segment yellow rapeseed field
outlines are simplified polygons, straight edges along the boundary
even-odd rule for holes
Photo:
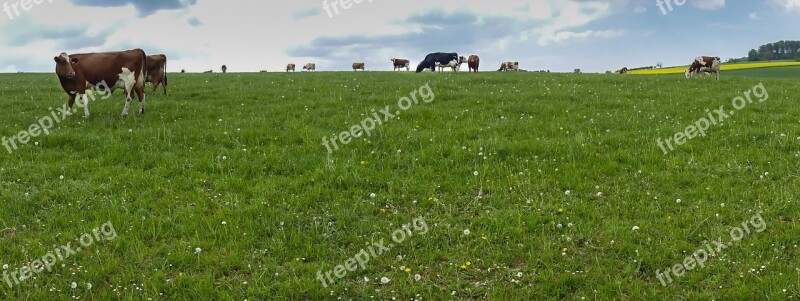
[[[751,69],[758,68],[775,67],[796,66],[800,66],[800,62],[780,61],[782,62],[761,62],[751,63],[729,64],[722,64],[721,71],[731,70]],[[630,71],[629,74],[642,75],[672,74],[684,73],[688,66],[683,66],[679,67],[673,67],[657,69],[643,70]]]

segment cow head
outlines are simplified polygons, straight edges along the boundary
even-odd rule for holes
[[[75,78],[76,73],[72,66],[73,64],[77,64],[80,60],[76,58],[70,58],[68,54],[62,53],[58,56],[54,57],[56,64],[56,73],[59,77],[64,78],[71,80]]]

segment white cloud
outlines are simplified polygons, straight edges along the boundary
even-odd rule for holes
[[[778,4],[782,5],[787,10],[791,11],[795,9],[800,9],[800,0],[775,0]]]
[[[761,18],[759,17],[757,12],[752,12],[749,14],[749,18],[752,20],[760,20]]]
[[[587,30],[582,32],[563,31],[550,35],[546,35],[539,39],[539,45],[547,45],[551,43],[561,43],[565,42],[569,40],[584,40],[590,38],[596,38],[605,39],[612,38],[624,35],[626,31],[620,30],[605,30],[597,31],[591,30]]]
[[[725,7],[726,1],[724,0],[692,0],[694,1],[689,1],[693,6],[701,9],[708,10],[715,10],[720,9]]]

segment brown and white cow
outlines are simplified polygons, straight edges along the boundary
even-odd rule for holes
[[[163,85],[164,89],[164,94],[167,95],[167,73],[166,69],[167,59],[166,55],[162,54],[156,55],[147,55],[147,73],[146,82],[153,83],[154,87],[153,92],[155,93],[159,85]]]
[[[470,72],[475,71],[473,72],[477,73],[479,68],[480,63],[480,59],[479,56],[475,55],[470,55],[467,60],[468,67]]]
[[[519,62],[503,62],[501,65],[500,69],[497,70],[499,71],[511,71],[509,70],[519,71]]]
[[[291,70],[293,72],[295,72],[295,69],[296,65],[294,64],[288,64],[286,68],[286,72],[289,72]]]
[[[467,60],[463,56],[459,56],[457,60],[452,60],[446,64],[442,64],[438,62],[435,63],[435,65],[439,70],[439,72],[443,72],[444,68],[451,68],[453,72],[458,72],[460,69],[461,64],[462,64]]]
[[[394,58],[390,60],[393,62],[393,67],[394,65],[393,71],[399,70],[402,68],[406,68],[408,72],[409,70],[410,72],[410,61],[406,59],[400,59]]]
[[[716,80],[720,80],[721,59],[718,57],[701,56],[696,58],[685,72],[686,78],[690,78],[694,75],[700,72],[707,72],[714,73],[716,77]]]
[[[357,62],[352,64],[353,71],[355,71],[360,70],[365,71],[365,63],[361,62]]]
[[[63,89],[69,96],[67,104],[70,112],[77,96],[81,98],[84,111],[84,117],[89,117],[88,101],[86,92],[88,85],[99,86],[106,85],[112,91],[118,88],[124,88],[126,93],[126,101],[122,116],[127,116],[132,99],[132,92],[135,91],[140,101],[139,113],[143,114],[145,110],[145,96],[144,87],[147,74],[146,55],[140,48],[126,51],[96,53],[74,54],[70,55],[63,53],[55,57],[56,66],[55,70]]]
[[[316,66],[315,63],[307,63],[303,68],[303,70],[315,71],[316,70]]]

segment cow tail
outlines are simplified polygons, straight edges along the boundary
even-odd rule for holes
[[[141,52],[143,60],[143,68],[142,73],[144,80],[141,84],[142,84],[142,88],[144,88],[145,83],[147,80],[148,75],[147,72],[148,71],[147,64],[147,57],[145,52],[141,49],[138,50]]]
[[[167,76],[167,60],[165,55],[164,70],[164,94],[167,95],[167,87],[168,83]]]

